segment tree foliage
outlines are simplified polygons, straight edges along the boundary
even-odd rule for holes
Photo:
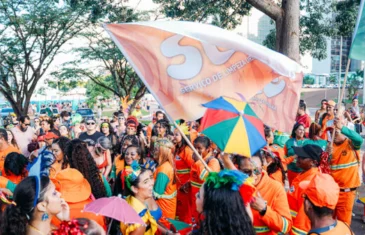
[[[62,69],[52,74],[54,76],[61,80],[74,79],[88,79],[92,80],[93,87],[100,86],[100,89],[107,90],[117,97],[132,99],[136,101],[131,105],[133,106],[141,99],[147,90],[145,86],[138,76],[134,71],[118,48],[100,26],[96,24],[90,27],[80,34],[80,39],[83,43],[73,49],[73,53],[77,55],[75,61],[65,63]],[[104,6],[103,11],[107,11],[107,14],[99,11],[99,14],[103,16],[103,20],[111,22],[131,22],[146,19],[148,13],[137,13],[132,9],[120,3],[109,3],[109,6]],[[88,64],[86,68],[81,67],[84,64]],[[93,67],[92,64],[98,64]]]
[[[312,76],[309,75],[305,75],[303,79],[303,84],[310,84],[310,85],[314,84],[315,80]]]
[[[243,16],[248,15],[251,8],[251,5],[244,0],[217,0],[195,1],[186,1],[164,0],[153,0],[154,3],[160,4],[161,8],[160,13],[168,18],[176,20],[180,20],[202,22],[208,22],[223,28],[232,29],[241,23]]]
[[[93,107],[97,102],[98,97],[101,96],[105,99],[109,99],[113,97],[113,92],[97,84],[91,80],[89,80],[86,84],[86,94],[88,98],[87,97],[86,103],[87,103],[89,107]],[[111,77],[110,76],[106,76],[108,77],[101,78],[102,82],[109,85],[109,86],[113,86]]]
[[[70,40],[79,34],[84,28],[88,26],[92,15],[90,9],[90,2],[86,1],[75,3],[71,1],[43,0],[29,0],[25,1],[13,0],[0,0],[0,20],[1,24],[0,33],[0,91],[10,103],[15,111],[18,115],[27,113],[30,100],[37,84],[47,71],[57,54],[61,52],[61,48]]]

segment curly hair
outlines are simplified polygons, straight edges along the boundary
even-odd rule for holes
[[[65,152],[67,145],[70,141],[71,140],[66,137],[61,136],[60,138],[54,140],[52,144],[57,144],[61,150],[64,156],[63,161],[61,168],[64,169],[66,169],[69,164],[69,162],[68,158],[65,153]]]
[[[26,234],[27,226],[30,220],[32,219],[34,211],[34,207],[33,203],[36,196],[36,179],[35,175],[30,177],[27,177],[20,182],[15,189],[13,196],[13,200],[16,205],[11,204],[7,206],[1,219],[0,224],[0,234],[7,235],[17,235]],[[49,177],[42,176],[40,182],[41,180],[41,187],[38,202],[41,202],[45,200],[44,196],[47,188],[50,182]]]
[[[231,191],[231,185],[226,185],[219,188],[210,187],[206,184],[204,184],[204,195],[203,210],[205,217],[201,222],[201,225],[198,234],[205,235],[219,235],[223,234],[228,235],[238,234],[243,235],[251,235],[256,234],[252,224],[252,222],[246,210],[242,197],[238,191]]]
[[[104,186],[103,181],[96,164],[93,158],[87,148],[86,143],[79,139],[74,139],[69,142],[66,147],[65,151],[65,155],[67,156],[70,163],[70,167],[79,170],[91,185],[93,195],[96,198],[106,197],[106,190]]]
[[[123,149],[122,151],[124,144],[124,142],[127,140],[131,142],[131,146],[132,145],[140,146],[140,142],[137,136],[135,135],[124,135],[121,140],[119,146],[116,148],[120,151],[118,152],[123,155]],[[121,159],[123,159],[122,157],[121,155]]]

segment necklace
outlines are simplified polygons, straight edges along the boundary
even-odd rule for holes
[[[29,224],[28,223],[29,228],[35,231],[40,234],[45,235],[44,233],[33,226]]]

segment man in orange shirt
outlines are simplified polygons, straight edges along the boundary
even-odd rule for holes
[[[304,198],[304,210],[311,222],[311,229],[308,234],[334,235],[343,234],[353,234],[349,226],[342,222],[333,218],[334,210],[338,201],[340,189],[338,185],[330,175],[326,174],[317,174],[311,181],[307,181],[301,182],[300,187],[304,190],[303,194]]]
[[[360,148],[363,142],[362,137],[357,133],[344,126],[343,126],[341,118],[334,118],[335,134],[331,162],[331,174],[334,179],[340,188],[340,193],[338,202],[335,210],[335,214],[338,219],[350,225],[352,217],[352,211],[356,195],[356,190],[361,184],[359,175],[360,157]]]
[[[8,141],[8,137],[6,129],[0,128],[0,171],[2,171],[4,166],[5,159],[8,154],[12,152],[20,153],[19,149],[11,145],[9,145]]]
[[[289,234],[296,235],[305,235],[310,229],[310,222],[305,214],[303,206],[302,189],[299,186],[302,181],[307,181],[312,179],[316,175],[320,173],[318,168],[321,158],[323,151],[319,146],[315,145],[308,144],[301,147],[294,147],[294,153],[298,156],[296,166],[304,170],[295,177],[290,188],[290,190],[287,194],[290,210],[293,222],[292,229]]]

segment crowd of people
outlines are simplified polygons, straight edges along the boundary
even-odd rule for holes
[[[0,188],[1,194],[0,235],[71,234],[121,234],[125,235],[180,234],[200,234],[204,235],[227,234],[353,234],[350,228],[356,192],[362,181],[358,173],[361,166],[360,149],[363,142],[361,135],[363,121],[356,96],[349,110],[331,100],[322,100],[321,107],[315,114],[315,120],[310,120],[305,101],[300,101],[295,125],[290,136],[280,132],[273,127],[263,126],[267,144],[252,156],[223,153],[208,137],[200,134],[199,120],[191,122],[178,120],[179,128],[173,128],[163,111],[157,111],[148,126],[140,122],[140,106],[129,115],[122,106],[112,117],[103,116],[99,119],[92,118],[84,119],[78,114],[71,115],[66,109],[58,116],[44,116],[31,120],[28,116],[14,117],[13,126],[0,129]],[[123,197],[142,219],[145,224],[129,223],[112,220],[102,215],[83,211],[84,207],[95,200],[112,196]],[[47,171],[39,177],[29,174],[32,165],[41,159],[52,159],[42,165]],[[176,220],[189,226],[180,232],[174,225]],[[195,150],[190,147],[184,136],[188,137]]]

